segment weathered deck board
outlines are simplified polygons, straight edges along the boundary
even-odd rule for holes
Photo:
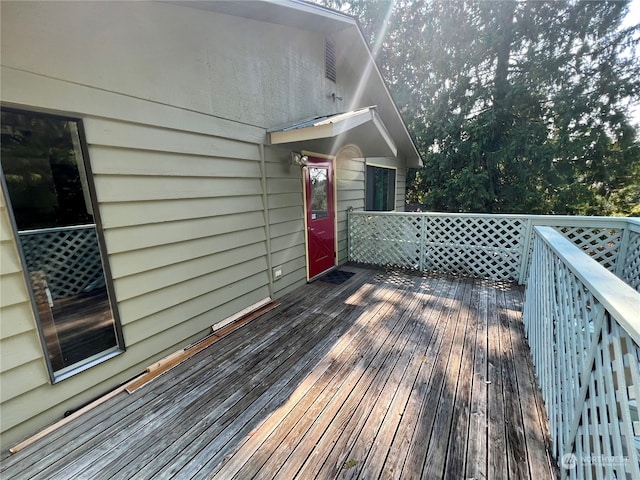
[[[356,441],[361,445],[366,443],[368,439],[375,439],[369,446],[369,452],[361,467],[357,464],[353,474],[358,474],[364,478],[378,478],[385,464],[389,450],[397,433],[400,420],[406,413],[406,406],[421,364],[425,357],[425,352],[434,338],[440,311],[428,303],[438,297],[447,283],[441,280],[427,283],[420,300],[420,310],[416,312],[416,329],[411,340],[412,350],[406,349],[397,365],[399,367],[385,387],[385,394],[393,395],[393,399],[388,407],[381,425],[371,425],[367,422],[366,426],[371,432],[364,431]],[[336,470],[327,473],[337,473],[349,458],[355,458],[355,456],[345,456],[343,461],[335,465]],[[406,363],[406,368],[401,372],[405,356],[409,357]],[[436,320],[431,322],[428,319],[430,315],[435,315]],[[403,374],[398,378],[396,374]]]
[[[463,348],[453,410],[450,433],[447,452],[443,454],[442,462],[446,462],[443,477],[448,478],[465,478],[466,460],[468,445],[470,422],[471,394],[474,362],[476,353],[475,348],[478,332],[477,314],[478,308],[478,300],[476,292],[470,292],[469,298],[463,302],[463,308],[467,310],[468,321],[463,344],[472,348]]]
[[[477,282],[476,291],[477,300],[475,318],[477,325],[475,345],[475,355],[471,384],[471,400],[469,426],[467,444],[466,475],[461,478],[487,479],[488,444],[487,439],[487,400],[488,350],[488,290],[485,282]]]
[[[132,394],[121,394],[9,458],[2,459],[1,478],[216,478],[221,479],[440,478],[555,479],[554,463],[549,459],[546,421],[521,324],[522,289],[518,287],[477,280],[403,274],[347,266],[357,274],[340,286],[317,281],[284,297],[281,306],[246,325]]]
[[[513,350],[515,371],[518,387],[518,393],[521,403],[525,437],[527,448],[527,461],[532,479],[548,477],[550,471],[558,475],[545,452],[552,449],[548,438],[543,434],[548,427],[545,422],[544,406],[540,393],[536,388],[535,371],[530,359],[530,351],[524,336],[523,325],[521,321],[521,314],[523,305],[522,296],[510,295],[511,304],[509,310],[509,334]]]
[[[441,347],[445,331],[449,328],[450,310],[447,299],[454,295],[457,287],[457,283],[444,281],[437,299],[428,304],[428,309],[433,312],[430,317],[434,323],[435,331],[424,354],[419,360],[413,383],[411,385],[407,402],[399,422],[395,436],[387,454],[387,459],[382,468],[381,478],[398,479],[402,478],[402,474],[406,459],[414,441],[414,437],[419,416],[428,389],[430,377]]]

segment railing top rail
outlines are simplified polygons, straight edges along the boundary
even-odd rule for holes
[[[640,218],[636,217],[587,216],[561,215],[542,215],[520,214],[498,214],[476,213],[462,213],[428,212],[362,211],[352,211],[348,213],[354,215],[377,216],[387,215],[402,216],[412,216],[449,217],[493,218],[508,218],[533,220],[535,224],[557,225],[561,225],[566,223],[578,226],[583,224],[591,226],[598,225],[613,227],[623,227],[628,225],[635,231],[640,231]]]
[[[640,346],[640,294],[582,251],[555,229],[547,226],[535,226],[536,232],[567,266],[583,283],[600,303],[607,309],[618,323],[633,339]]]
[[[61,231],[65,231],[86,229],[95,228],[97,224],[84,224],[82,225],[77,225],[58,227],[53,227],[47,228],[26,230],[22,230],[18,232],[19,235],[23,235],[40,234],[57,232]]]
[[[638,233],[640,233],[640,218],[636,217],[631,217],[627,218],[628,225],[631,231]]]

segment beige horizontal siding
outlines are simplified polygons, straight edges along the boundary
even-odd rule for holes
[[[268,296],[268,286],[254,288],[259,284],[267,282],[267,277],[264,271],[254,273],[259,269],[265,270],[266,262],[262,264],[250,266],[245,273],[232,276],[219,274],[212,277],[213,285],[206,293],[190,297],[188,292],[177,290],[181,297],[174,303],[166,303],[160,307],[166,307],[128,326],[126,331],[127,339],[131,346],[135,346],[142,341],[168,330],[174,330],[174,334],[184,338],[186,334],[193,334],[205,330],[214,324]],[[215,311],[216,306],[225,304],[237,299],[234,303],[241,307],[234,311]],[[125,301],[122,310],[135,316],[139,306],[134,304],[129,308]],[[182,320],[179,329],[175,318],[179,315]],[[253,292],[261,292],[257,295],[249,295]],[[216,320],[213,324],[212,317]],[[219,315],[224,312],[224,316]]]
[[[201,177],[189,178],[173,176],[168,181],[164,178],[159,176],[152,176],[144,177],[140,176],[126,177],[111,175],[101,175],[95,177],[95,187],[101,202],[125,202],[172,199],[241,196],[250,195],[261,190],[259,178],[245,179],[241,178],[225,179],[205,178]]]
[[[143,124],[92,117],[85,120],[87,142],[91,145],[105,146],[136,150],[197,155],[211,157],[213,153],[218,158],[234,158],[242,160],[260,160],[259,152],[255,144],[240,142],[226,138],[188,131],[181,129],[159,127],[152,124]],[[184,168],[183,173],[190,172]]]
[[[281,265],[286,263],[291,260],[301,259],[305,259],[305,248],[304,244],[299,244],[292,247],[287,248],[279,251],[274,251],[272,254],[272,260],[274,265]]]
[[[340,190],[338,190],[338,202],[345,205],[350,201],[357,205],[361,203],[363,198],[364,182],[358,185],[354,185],[354,183],[350,183],[350,184],[344,187]]]
[[[214,272],[216,272],[237,266],[234,270],[239,270],[247,261],[259,258],[264,258],[265,254],[264,243],[253,244],[220,252],[205,256],[182,261],[162,267],[131,275],[117,280],[118,291],[116,292],[120,302],[153,292],[158,291],[195,279],[203,279]]]
[[[249,276],[266,270],[266,263],[263,257],[240,263],[231,268],[224,269],[196,277],[192,277],[187,280],[173,284],[161,289],[147,292],[142,295],[124,300],[119,302],[119,310],[124,323],[128,324],[169,308],[176,307],[213,292],[227,285],[235,283]],[[216,304],[212,304],[208,306],[210,310]],[[182,318],[177,318],[173,321],[182,321]],[[117,282],[117,289],[121,290]],[[155,324],[151,329],[155,328]]]
[[[27,363],[42,358],[42,349],[37,334],[33,331],[28,331],[21,334],[0,341],[0,360],[3,372],[18,368]]]
[[[396,172],[396,211],[401,212],[405,212],[406,196],[406,168],[398,168]]]
[[[266,162],[265,167],[267,178],[273,179],[278,178],[296,179],[301,172],[301,166],[292,165],[290,161],[290,150],[274,147],[272,146],[265,149],[265,158]],[[300,182],[302,178],[300,175]]]
[[[15,441],[36,424],[41,427],[59,417],[64,410],[75,408],[143,370],[149,364],[206,334],[211,325],[269,296],[265,222],[260,175],[259,145],[153,126],[107,120],[93,116],[84,122],[89,144],[89,154],[114,284],[118,309],[127,349],[125,353],[56,385],[50,385],[24,279],[17,256],[4,244],[16,246],[13,239],[2,227],[2,301],[0,313],[19,320],[8,332],[3,330],[0,346],[3,385],[12,385],[2,389],[2,417],[3,441]],[[282,196],[283,205],[291,203]]]
[[[48,383],[49,379],[47,371],[25,278],[22,268],[12,226],[9,217],[8,209],[4,201],[4,192],[0,191],[0,355],[0,400],[3,404],[2,411],[5,402]],[[5,419],[1,417],[2,429],[6,428]]]
[[[135,202],[104,203],[100,205],[102,213],[104,228],[113,228],[174,221],[210,217],[212,211],[219,215],[234,215],[249,212],[262,212],[262,199],[252,194],[243,198],[233,197],[194,198],[163,200],[154,200]]]
[[[24,298],[24,301],[8,305],[4,303],[0,294],[0,302],[2,302],[0,313],[2,323],[0,328],[2,341],[6,340],[11,337],[22,334],[26,332],[32,332],[37,336],[35,320],[33,316],[32,305],[28,298]],[[0,245],[0,248],[4,248],[4,245]],[[0,368],[3,366],[0,363]]]
[[[265,149],[265,167],[268,198],[268,211],[272,267],[282,268],[282,276],[273,282],[274,297],[282,296],[291,289],[303,284],[306,280],[306,257],[304,231],[304,220],[302,182],[302,168],[290,165],[290,150],[285,148],[269,147]]]
[[[280,208],[269,209],[269,220],[271,225],[286,222],[293,218],[300,220],[304,219],[303,218],[303,208],[300,204],[299,206]]]
[[[346,148],[337,156],[337,186],[338,190],[337,197],[337,228],[338,250],[337,255],[339,264],[345,263],[348,259],[347,244],[347,232],[346,213],[347,209],[352,208],[359,211],[364,210],[365,202],[365,164],[364,159],[359,157],[359,153],[356,149],[350,148]]]
[[[269,195],[268,199],[268,203],[269,209],[273,209],[291,207],[300,207],[301,193],[297,192],[295,193],[289,193],[273,194]]]
[[[301,178],[272,178],[274,179],[267,178],[268,181],[267,186],[267,192],[269,195],[276,194],[299,193],[302,194],[302,182]],[[300,171],[296,174],[302,176]]]
[[[205,334],[209,326],[270,295],[267,243],[273,240],[275,259],[282,262],[283,276],[273,285],[277,295],[305,282],[305,267],[301,170],[288,164],[288,148],[266,158],[266,193],[261,178],[259,145],[266,143],[266,127],[308,115],[319,107],[334,108],[333,99],[308,95],[310,77],[316,92],[324,89],[323,63],[308,58],[323,59],[322,33],[232,17],[164,3],[127,5],[107,4],[65,6],[3,5],[3,23],[10,43],[3,42],[2,100],[5,105],[83,118],[106,245],[127,349],[125,353],[58,384],[40,383],[47,375],[20,264],[3,252],[0,260],[7,265],[1,282],[9,298],[0,300],[0,313],[20,321],[1,334],[15,363],[1,383],[12,382],[1,407],[2,445],[38,428],[136,374],[152,362]],[[260,95],[279,108],[255,108],[255,99]],[[2,223],[0,241],[16,246]],[[227,46],[220,38],[241,39],[232,53]],[[106,26],[112,41],[104,43],[102,28]],[[251,34],[236,34],[249,21]],[[266,238],[268,221],[272,221],[270,238]],[[17,352],[23,348],[41,357]],[[30,378],[21,383],[18,371]],[[309,76],[309,65],[320,74]],[[283,60],[287,68],[273,68]]]
[[[76,21],[77,4],[61,10],[59,6],[3,5],[10,42],[3,50],[2,99],[5,105],[48,111],[83,118],[98,201],[127,349],[126,353],[53,386],[49,384],[30,302],[5,210],[0,216],[0,246],[2,250],[0,276],[1,353],[0,378],[3,402],[0,415],[3,445],[39,428],[142,371],[144,367],[205,334],[211,325],[270,295],[267,244],[271,244],[271,258],[282,266],[283,276],[273,283],[274,296],[283,295],[307,280],[301,169],[289,164],[290,148],[265,148],[266,193],[262,191],[260,146],[266,139],[264,127],[303,117],[321,102],[324,109],[334,108],[332,99],[308,96],[309,77],[320,92],[327,82],[322,75],[309,75],[308,68],[293,68],[311,53],[323,58],[321,35],[261,22],[251,22],[259,31],[242,37],[240,58],[261,59],[260,70],[280,76],[267,82],[256,92],[244,87],[254,85],[256,62],[241,62],[240,82],[221,82],[232,77],[233,62],[224,62],[222,71],[211,59],[225,59],[229,51],[225,43],[201,42],[202,38],[219,38],[220,34],[237,39],[237,26],[246,24],[246,19],[218,19],[211,30],[211,14],[167,4],[137,4],[134,9],[141,18],[150,18],[171,30],[176,25],[190,25],[199,35],[165,36],[132,42],[123,35],[139,31],[138,17],[107,25],[117,25],[117,43],[134,49],[77,42],[78,37],[98,42],[90,24],[121,17],[117,6],[105,3],[98,7],[106,16],[89,15],[93,7],[83,4],[84,22]],[[364,171],[362,161],[337,162],[339,256],[344,262],[346,249],[346,208],[364,209]],[[254,106],[258,93],[280,107],[257,112]],[[288,69],[272,70],[286,48]],[[165,45],[180,46],[180,55],[158,47]],[[223,118],[225,110],[237,116],[243,123]],[[121,59],[117,70],[103,56]],[[305,85],[306,92],[290,93],[295,85]],[[176,62],[187,67],[165,70]],[[4,328],[5,319],[11,319],[11,327]],[[32,18],[56,21],[31,22]],[[266,207],[263,203],[263,193],[268,194]],[[222,95],[227,90],[241,95]],[[36,48],[50,44],[56,48]]]
[[[281,223],[273,224],[270,227],[270,233],[272,238],[290,235],[300,232],[304,233],[304,224],[301,217],[300,219],[286,221]]]
[[[261,212],[250,212],[226,216],[215,216],[215,212],[211,212],[211,217],[152,224],[105,230],[105,234],[110,254],[125,251],[146,248],[200,238],[212,237],[232,232],[264,226],[264,217]]]
[[[147,248],[114,254],[110,256],[112,274],[115,279],[150,271],[166,266],[205,257],[212,254],[219,253],[253,244],[257,241],[262,242],[265,238],[264,228],[259,227],[251,229],[231,232],[210,237],[206,237]]]
[[[277,287],[277,296],[281,296],[304,284],[306,280],[306,257],[299,257],[282,264],[283,276],[273,285]]]
[[[3,387],[0,391],[0,402],[4,403],[11,399],[19,396],[28,391],[33,390],[43,385],[48,384],[49,378],[46,370],[43,366],[43,362],[40,354],[36,359],[21,364],[19,368],[13,368],[2,373],[3,377]]]
[[[304,246],[304,231],[302,227],[300,229],[293,231],[289,234],[276,237],[272,238],[271,243],[271,247],[272,253],[279,252],[283,250],[287,250],[298,247]],[[302,249],[302,255],[304,255],[304,249]]]
[[[105,237],[113,266],[115,289],[126,341],[133,346],[178,325],[193,323],[194,327],[177,336],[183,338],[224,319],[213,313],[215,306],[226,303],[250,292],[267,288],[266,244],[260,173],[260,152],[257,145],[196,133],[91,117],[85,123],[97,193],[105,226]],[[140,220],[123,225],[120,209],[131,220]],[[250,241],[237,241],[251,231]]]
[[[28,293],[24,274],[21,272],[2,274],[1,277],[2,281],[0,284],[0,296],[2,299],[2,307],[4,308],[28,302],[30,298]]]
[[[0,275],[4,276],[18,273],[22,274],[22,268],[16,251],[11,240],[7,240],[0,243],[3,247],[0,251]]]
[[[218,178],[239,178],[246,177],[255,178],[260,176],[259,164],[253,156],[255,148],[243,148],[247,158],[225,158],[220,156],[221,152],[217,149],[208,152],[214,152],[217,156],[173,153],[174,152],[135,150],[128,148],[123,149],[99,146],[94,144],[91,154],[100,156],[101,162],[94,166],[93,173],[98,175],[102,174],[107,175],[171,176],[204,177],[211,178],[213,173]],[[91,121],[91,128],[99,128],[99,122]],[[225,144],[231,141],[227,139]],[[216,169],[212,173],[212,167]]]

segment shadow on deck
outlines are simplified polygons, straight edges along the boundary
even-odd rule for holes
[[[521,287],[478,280],[415,275],[344,266],[357,274],[340,286],[318,280],[283,297],[281,306],[248,324],[132,394],[122,393],[3,462],[2,478],[254,478],[471,479],[549,479],[557,474],[549,455],[547,422],[522,328],[521,317],[523,294]]]

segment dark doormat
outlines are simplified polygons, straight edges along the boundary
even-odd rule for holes
[[[353,276],[356,272],[351,272],[335,270],[320,278],[320,280],[326,282],[334,284],[341,284]]]

